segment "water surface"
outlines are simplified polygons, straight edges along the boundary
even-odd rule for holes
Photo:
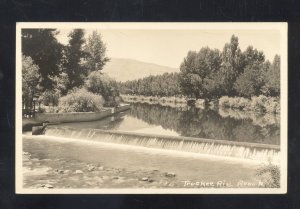
[[[129,131],[140,133],[151,133],[163,135],[182,136],[224,140],[239,141],[257,143],[280,145],[280,129],[278,116],[274,115],[257,115],[253,113],[240,112],[231,110],[220,110],[200,109],[188,107],[173,108],[175,107],[162,106],[158,104],[149,104],[133,103],[130,110],[104,119],[99,121],[61,124],[57,126],[66,126],[79,129],[83,128],[104,129],[108,130]]]

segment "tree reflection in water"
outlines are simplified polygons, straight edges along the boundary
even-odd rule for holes
[[[274,144],[280,144],[280,131],[279,120],[269,117],[256,115],[248,118],[245,114],[241,117],[228,113],[220,111],[219,112],[208,109],[199,109],[191,107],[181,107],[173,108],[175,107],[162,106],[158,104],[149,104],[133,103],[130,111],[126,112],[131,116],[144,121],[152,125],[158,125],[168,130],[172,130],[183,136],[204,138],[224,140],[241,141],[257,143]]]

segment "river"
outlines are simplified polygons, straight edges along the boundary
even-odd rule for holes
[[[44,169],[48,171],[39,175],[27,173],[24,177],[25,187],[34,188],[49,182],[56,188],[141,188],[153,188],[174,187],[184,188],[184,181],[198,182],[212,182],[215,188],[218,181],[228,182],[229,187],[256,187],[260,179],[255,175],[257,170],[261,166],[261,162],[250,161],[243,159],[233,159],[220,156],[201,155],[193,153],[162,149],[137,146],[130,144],[106,143],[100,140],[81,140],[77,138],[66,138],[51,136],[23,136],[23,151],[29,154],[34,160],[27,167],[26,172],[38,169]],[[260,116],[248,114],[243,114],[226,110],[217,111],[200,109],[188,107],[180,107],[176,108],[166,106],[134,103],[129,110],[104,119],[99,121],[57,124],[51,127],[58,128],[71,128],[78,131],[85,129],[99,129],[149,134],[154,134],[178,137],[182,136],[189,137],[255,143],[262,144],[279,145],[280,138],[278,118],[274,116]],[[86,169],[90,164],[103,166],[109,169],[92,174]],[[175,173],[176,177],[171,180],[163,175],[168,172]],[[59,175],[56,171],[61,169],[72,173],[67,175]],[[84,181],[76,169],[80,169],[84,174]],[[249,186],[239,185],[240,181],[252,184]],[[151,183],[140,180],[146,177],[151,179]],[[119,183],[114,183],[116,174]],[[155,175],[153,171],[159,172]],[[108,176],[108,180],[103,179]],[[120,179],[124,179],[120,184]],[[228,186],[220,186],[223,188]]]

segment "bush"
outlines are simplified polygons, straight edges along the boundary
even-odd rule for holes
[[[222,108],[229,108],[242,110],[253,111],[260,113],[266,113],[264,112],[271,113],[279,113],[280,111],[280,103],[279,98],[271,97],[267,97],[263,95],[259,95],[261,96],[255,96],[250,99],[248,99],[241,97],[232,97],[224,96],[219,99],[219,106]]]
[[[256,175],[260,177],[262,177],[262,182],[264,183],[264,187],[269,188],[279,188],[280,186],[280,170],[279,166],[269,163],[268,165],[264,165],[257,169]]]
[[[103,108],[104,100],[101,95],[97,95],[87,91],[87,90],[83,88],[81,89],[76,89],[72,91],[67,95],[59,99],[58,111],[61,112],[97,112],[101,110]]]
[[[280,102],[278,98],[270,97],[268,101],[265,104],[265,106],[266,112],[271,113],[279,113],[280,111]]]

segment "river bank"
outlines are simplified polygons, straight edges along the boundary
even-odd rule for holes
[[[72,189],[131,188],[194,188],[196,186],[186,185],[186,182],[213,182],[209,187],[225,188],[230,187],[263,187],[257,183],[262,180],[256,176],[257,169],[261,166],[259,163],[235,160],[225,161],[221,158],[206,157],[182,152],[178,153],[171,151],[155,150],[130,146],[114,145],[107,143],[103,143],[93,142],[87,143],[81,140],[77,140],[47,137],[25,137],[23,141],[23,189]],[[218,181],[227,182],[227,185],[217,185]],[[241,181],[250,183],[248,185],[240,185]],[[232,170],[237,171],[232,174]]]
[[[40,189],[75,188],[73,189],[80,188],[80,189],[87,188],[141,188],[145,187],[154,188],[158,188],[179,187],[180,183],[177,179],[175,173],[169,172],[162,172],[158,170],[137,170],[131,171],[124,169],[109,167],[104,166],[100,164],[96,164],[80,162],[75,160],[71,161],[67,161],[63,159],[42,159],[34,158],[29,152],[23,152],[23,164],[24,188]]]
[[[229,109],[247,112],[250,112],[262,115],[267,113],[268,114],[280,114],[280,99],[277,97],[268,97],[261,95],[259,96],[254,96],[250,98],[238,97],[234,97],[222,96],[221,98],[212,100],[208,102],[203,99],[195,99],[195,108],[205,109],[206,107],[217,110],[221,108],[224,109]],[[122,99],[126,102],[131,103],[140,103],[155,104],[159,104],[163,106],[178,107],[188,107],[188,98],[184,97],[162,97],[154,96],[132,95],[121,95]]]

